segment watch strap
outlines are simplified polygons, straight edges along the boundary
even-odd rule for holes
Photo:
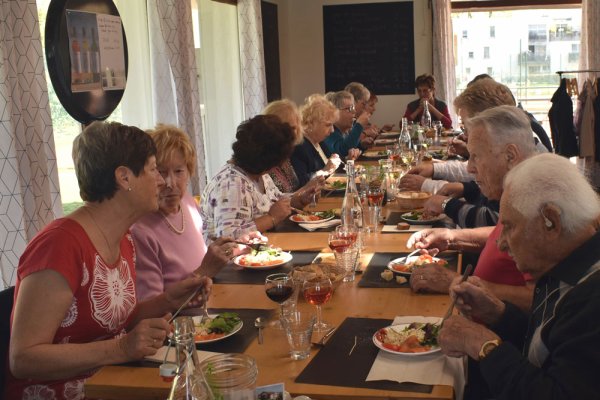
[[[495,340],[490,340],[483,343],[481,347],[478,356],[479,354],[479,360],[483,360],[486,357],[502,343],[503,342],[499,339],[493,339]]]

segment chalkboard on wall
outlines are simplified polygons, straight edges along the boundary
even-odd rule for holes
[[[341,91],[351,81],[361,82],[374,93],[379,95],[402,94],[414,94],[415,65],[414,51],[413,2],[401,2],[323,6],[325,77],[326,91]]]

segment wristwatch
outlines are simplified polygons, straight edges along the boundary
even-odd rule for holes
[[[448,203],[452,198],[453,197],[448,197],[442,201],[441,206],[443,212],[445,212],[446,207]]]
[[[483,343],[481,347],[478,356],[479,354],[479,360],[481,360],[488,356],[491,352],[499,346],[502,342],[500,339],[493,339],[495,340],[490,340]]]

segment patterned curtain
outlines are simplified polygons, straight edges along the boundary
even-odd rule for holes
[[[197,172],[191,181],[193,195],[200,195],[206,184],[204,137],[201,123],[200,100],[192,25],[191,5],[189,1],[177,0],[147,0],[152,76],[151,82],[154,108],[154,118],[157,123],[165,123],[175,125],[179,127],[189,134],[197,153]]]
[[[600,2],[597,0],[582,0],[582,22],[581,41],[580,62],[579,67],[583,70],[600,70],[600,23]],[[594,157],[577,158],[577,165],[586,175],[597,189],[600,188],[600,164],[594,161]],[[595,73],[581,74],[578,77],[579,84],[582,85],[586,78],[596,78],[600,79],[600,74],[596,71]],[[600,123],[600,117],[596,116],[596,124]]]
[[[237,6],[240,49],[240,58],[242,70],[242,78],[244,105],[245,118],[250,118],[260,113],[267,103],[266,85],[262,28],[261,7],[260,0],[239,0]]]
[[[42,48],[36,2],[24,0],[0,0],[0,276],[4,287],[14,285],[18,261],[29,240],[44,226],[62,214],[62,205],[59,191],[58,176]]]
[[[448,104],[454,127],[458,125],[457,116],[452,103],[456,95],[456,70],[454,54],[452,21],[451,18],[451,0],[432,0],[433,26],[433,73],[436,79],[436,96]]]

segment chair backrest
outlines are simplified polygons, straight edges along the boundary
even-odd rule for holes
[[[3,391],[5,383],[8,351],[10,336],[10,320],[13,306],[14,292],[14,286],[12,286],[0,292],[0,400],[3,396],[2,390]]]

